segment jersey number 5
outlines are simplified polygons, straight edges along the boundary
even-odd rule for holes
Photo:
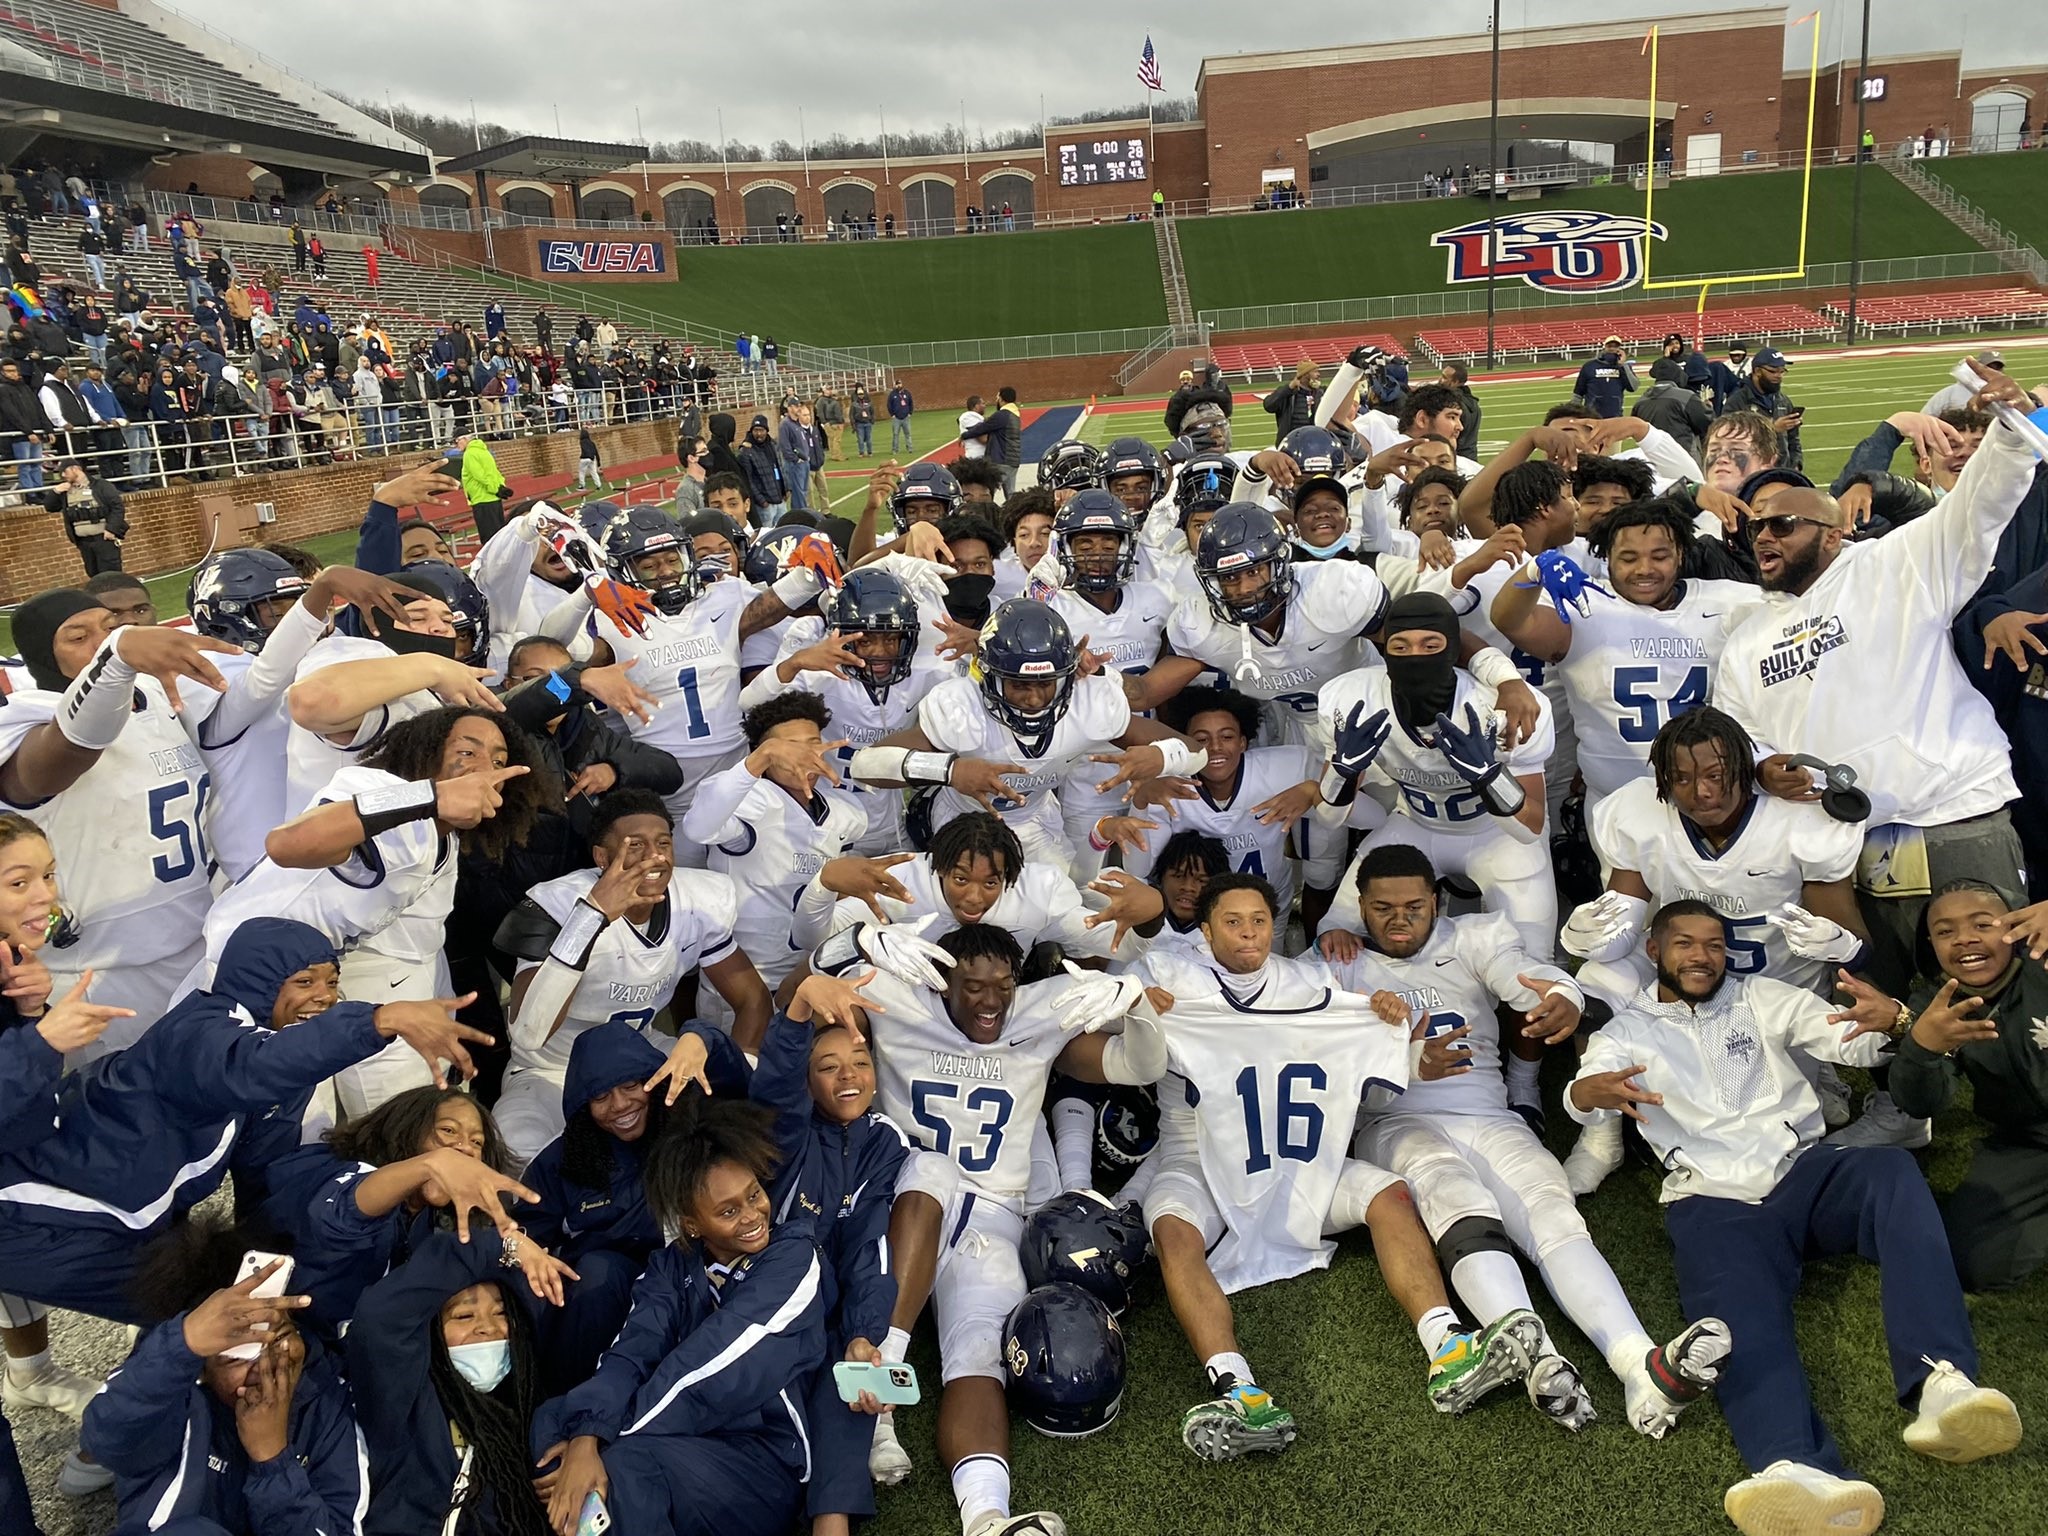
[[[1272,1117],[1277,1129],[1277,1144],[1269,1153],[1265,1129],[1267,1121],[1257,1066],[1248,1064],[1238,1075],[1234,1085],[1243,1109],[1247,1150],[1246,1175],[1261,1173],[1271,1168],[1274,1154],[1285,1160],[1312,1162],[1319,1152],[1325,1120],[1322,1108],[1313,1102],[1301,1102],[1294,1096],[1299,1086],[1318,1092],[1328,1089],[1327,1073],[1319,1064],[1297,1063],[1283,1066],[1276,1075]]]

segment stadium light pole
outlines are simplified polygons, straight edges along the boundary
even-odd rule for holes
[[[1865,154],[1864,149],[1868,100],[1866,86],[1868,77],[1870,0],[1863,0],[1858,90],[1855,168],[1852,179],[1852,210],[1848,304],[1846,310],[1844,344],[1852,346],[1855,340],[1860,282],[1861,210]]]
[[[1489,124],[1489,155],[1486,173],[1487,234],[1486,238],[1487,268],[1486,286],[1487,312],[1486,366],[1490,371],[1496,364],[1496,316],[1497,286],[1495,241],[1499,185],[1497,168],[1499,159],[1498,140],[1500,88],[1500,0],[1493,0],[1491,23],[1491,78]]]

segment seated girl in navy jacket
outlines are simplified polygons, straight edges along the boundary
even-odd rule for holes
[[[640,1536],[784,1536],[799,1513],[811,1456],[803,1407],[811,1373],[824,1362],[823,1268],[810,1221],[776,1222],[765,1186],[776,1170],[769,1112],[737,1101],[701,1098],[693,1089],[676,1106],[682,1121],[658,1142],[644,1170],[648,1197],[658,1219],[680,1237],[654,1253],[634,1289],[632,1312],[590,1380],[541,1408],[532,1438],[539,1464],[556,1470],[548,1512],[556,1536],[572,1536],[588,1493],[604,1496],[616,1529]]]
[[[152,1311],[179,1310],[147,1334],[88,1407],[81,1436],[87,1449],[116,1475],[120,1530],[176,1532],[180,1536],[336,1536],[354,1530],[368,1494],[367,1470],[349,1391],[334,1357],[299,1332],[292,1318],[306,1298],[257,1299],[252,1292],[277,1268],[274,1263],[229,1287],[246,1249],[268,1245],[242,1228],[221,1231],[194,1223],[149,1249],[144,1296]]]

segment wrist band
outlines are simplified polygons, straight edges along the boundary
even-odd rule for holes
[[[1091,850],[1097,852],[1106,852],[1112,846],[1111,842],[1101,839],[1100,828],[1103,821],[1110,818],[1104,817],[1096,820],[1090,827],[1088,839]]]
[[[860,782],[881,783],[948,785],[957,754],[913,750],[895,747],[870,746],[857,749],[848,763],[848,774]]]
[[[108,636],[80,674],[64,690],[54,721],[67,742],[83,749],[99,751],[112,745],[136,705],[135,670],[118,656],[118,630]]]
[[[574,970],[581,971],[587,966],[595,943],[611,920],[586,900],[580,897],[549,946],[548,958]]]
[[[906,782],[920,784],[948,785],[958,754],[906,750],[903,765],[903,776]]]
[[[432,780],[421,780],[363,792],[353,797],[353,804],[366,838],[373,838],[384,832],[406,824],[433,816],[437,808],[437,787]]]

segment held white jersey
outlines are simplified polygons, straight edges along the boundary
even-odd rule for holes
[[[1587,613],[1574,617],[1567,656],[1555,667],[1567,690],[1578,744],[1578,764],[1591,798],[1599,799],[1648,772],[1649,743],[1670,719],[1706,703],[1724,639],[1739,619],[1762,600],[1758,587],[1724,580],[1686,580],[1670,610],[1660,610],[1589,592]]]
[[[1030,1184],[1032,1146],[1053,1064],[1068,1042],[1059,1002],[1073,983],[1065,976],[1017,988],[998,1040],[984,1046],[969,1040],[951,1020],[940,995],[880,972],[864,989],[881,1007],[868,1015],[868,1030],[876,1057],[878,1106],[922,1148],[954,1162],[976,1194],[1020,1211]]]
[[[1075,883],[1059,869],[1044,862],[1026,861],[1015,880],[979,920],[1011,933],[1027,953],[1040,942],[1054,942],[1067,952],[1107,958],[1115,925],[1085,926],[1089,912]],[[920,854],[888,871],[908,895],[908,902],[883,895],[875,898],[893,924],[910,923],[931,915],[939,918],[930,934],[943,934],[957,924],[946,903],[929,854]],[[859,923],[872,923],[875,915],[863,900],[845,897],[829,910],[827,929],[799,940],[813,947],[825,937]]]
[[[344,864],[324,869],[284,868],[265,857],[217,899],[205,927],[207,962],[216,964],[228,939],[245,922],[260,916],[286,917],[313,926],[345,953],[360,946],[395,959],[429,961],[442,949],[445,921],[453,907],[458,858],[456,839],[441,835],[432,817],[394,826],[354,851]],[[362,793],[399,787],[404,781],[385,771],[357,766],[342,769],[313,796],[312,804],[334,803]]]
[[[1508,1113],[1496,1005],[1503,1000],[1519,1010],[1535,1006],[1539,996],[1517,979],[1524,974],[1562,980],[1565,973],[1533,961],[1523,949],[1515,926],[1502,914],[1486,913],[1464,916],[1440,915],[1426,944],[1412,957],[1398,958],[1367,948],[1351,961],[1330,966],[1345,990],[1366,997],[1383,990],[1398,994],[1410,1007],[1411,1030],[1426,1014],[1431,1037],[1468,1026],[1471,1071],[1436,1081],[1412,1081],[1394,1107],[1401,1113],[1486,1114]]]
[[[1274,885],[1283,913],[1290,911],[1297,884],[1298,838],[1311,818],[1304,818],[1292,827],[1259,821],[1253,810],[1269,798],[1307,780],[1320,779],[1322,764],[1316,753],[1306,746],[1250,747],[1243,756],[1236,786],[1220,803],[1203,780],[1195,779],[1196,797],[1174,802],[1170,818],[1163,808],[1143,813],[1158,824],[1146,853],[1129,855],[1128,869],[1148,879],[1167,840],[1178,831],[1194,831],[1215,837],[1223,843],[1235,872],[1261,875]]]
[[[1364,1093],[1374,1085],[1398,1093],[1408,1084],[1409,1032],[1386,1025],[1359,999],[1342,992],[1320,960],[1270,958],[1261,977],[1230,976],[1156,949],[1140,967],[1150,981],[1174,995],[1174,1005],[1165,1018],[1171,1076],[1160,1092],[1163,1104],[1177,1091],[1193,1110],[1202,1177],[1228,1229],[1208,1263],[1226,1294],[1327,1266],[1336,1246],[1322,1236]]]
[[[1336,561],[1321,566],[1291,566],[1296,589],[1285,610],[1279,634],[1271,640],[1254,628],[1219,622],[1201,594],[1176,606],[1165,633],[1177,654],[1198,659],[1232,679],[1232,686],[1254,698],[1273,701],[1267,716],[1283,734],[1273,744],[1307,740],[1307,718],[1315,713],[1317,691],[1330,680],[1359,668],[1380,666],[1379,654],[1362,637],[1379,625],[1389,599],[1385,587],[1372,569],[1358,562]],[[1256,675],[1239,676],[1238,668],[1248,659],[1257,668]]]
[[[793,910],[806,886],[828,860],[837,857],[868,828],[867,812],[856,800],[820,780],[810,806],[800,805],[788,792],[765,779],[753,779],[742,764],[704,781],[692,814],[712,798],[716,781],[724,775],[740,775],[752,780],[738,806],[719,827],[707,829],[708,869],[729,878],[737,894],[737,915],[733,928],[744,950],[771,987],[791,971],[804,950],[792,937]]]
[[[584,1030],[603,1022],[622,1022],[647,1035],[655,1016],[669,1004],[680,976],[719,962],[737,952],[732,921],[738,898],[728,877],[706,871],[672,870],[668,895],[655,909],[644,929],[623,918],[609,924],[596,940],[582,978],[572,994],[560,1028],[539,1048],[523,1046],[515,1029],[511,1061],[513,1070],[543,1071],[559,1079],[566,1071],[574,1041]],[[558,924],[565,922],[578,901],[595,886],[600,872],[586,868],[534,887],[526,895]]]
[[[71,787],[35,805],[8,806],[41,827],[56,858],[60,901],[81,932],[77,945],[44,951],[45,964],[67,973],[142,965],[179,954],[198,940],[210,906],[212,862],[204,831],[211,784],[200,755],[155,678],[142,675],[135,682],[135,706],[114,742]],[[10,760],[35,728],[53,719],[62,699],[61,693],[32,689],[7,695],[0,711],[0,763]],[[194,704],[209,691],[187,683],[180,693]]]
[[[286,805],[293,816],[313,803],[315,795],[341,770],[357,763],[361,755],[377,745],[391,727],[440,706],[440,700],[430,691],[416,691],[369,712],[346,744],[339,744],[293,723],[287,729]],[[376,640],[336,633],[317,641],[296,669],[295,680],[301,680],[326,667],[346,662],[391,659],[395,653]]]
[[[1634,870],[1651,890],[1651,909],[1679,899],[1701,899],[1721,915],[1727,928],[1727,970],[1734,975],[1758,975],[1823,994],[1832,984],[1835,967],[1793,954],[1765,915],[1784,903],[1801,903],[1803,884],[1835,882],[1853,876],[1862,846],[1862,827],[1833,820],[1816,804],[1790,802],[1757,792],[1731,840],[1716,853],[1674,806],[1658,799],[1653,779],[1645,777],[1624,786],[1595,807],[1589,832],[1603,859],[1615,870]]]
[[[1436,832],[1469,835],[1491,833],[1494,819],[1478,794],[1436,747],[1434,726],[1421,733],[1411,730],[1392,711],[1392,690],[1385,668],[1359,670],[1323,688],[1318,726],[1326,753],[1336,727],[1360,703],[1367,718],[1384,709],[1390,712],[1388,736],[1370,770],[1376,780],[1391,783],[1398,793],[1397,811]],[[1504,753],[1509,774],[1541,774],[1555,744],[1548,696],[1537,690],[1538,723],[1529,738]],[[1494,692],[1459,668],[1450,716],[1462,729],[1466,705],[1475,708],[1482,722],[1492,721],[1497,731],[1504,728]]]
[[[304,809],[304,803],[288,803],[288,743],[293,730],[284,697],[278,696],[273,707],[231,740],[213,743],[202,730],[202,756],[212,782],[206,828],[207,840],[219,867],[231,881],[240,878],[264,858],[267,833]],[[240,652],[209,656],[231,689],[244,685],[245,676],[258,659],[254,653]]]
[[[648,615],[643,635],[620,630],[607,618],[592,610],[585,622],[590,637],[604,640],[618,662],[637,661],[632,680],[660,702],[648,722],[626,721],[636,740],[665,750],[685,764],[686,785],[695,781],[688,764],[727,757],[744,744],[740,703],[740,617],[758,593],[744,582],[712,581],[678,616]]]
[[[1068,709],[1055,726],[1043,753],[1027,757],[1013,732],[992,716],[977,681],[964,677],[945,680],[919,703],[919,725],[935,750],[998,762],[1013,762],[1025,771],[1007,781],[1023,788],[1023,798],[995,797],[996,809],[1006,822],[1046,821],[1056,830],[1052,789],[1074,768],[1098,767],[1106,779],[1114,768],[1085,763],[1089,755],[1115,750],[1110,744],[1128,731],[1132,714],[1119,682],[1101,674],[1076,680]],[[977,801],[942,788],[935,799],[933,826],[982,808]]]

